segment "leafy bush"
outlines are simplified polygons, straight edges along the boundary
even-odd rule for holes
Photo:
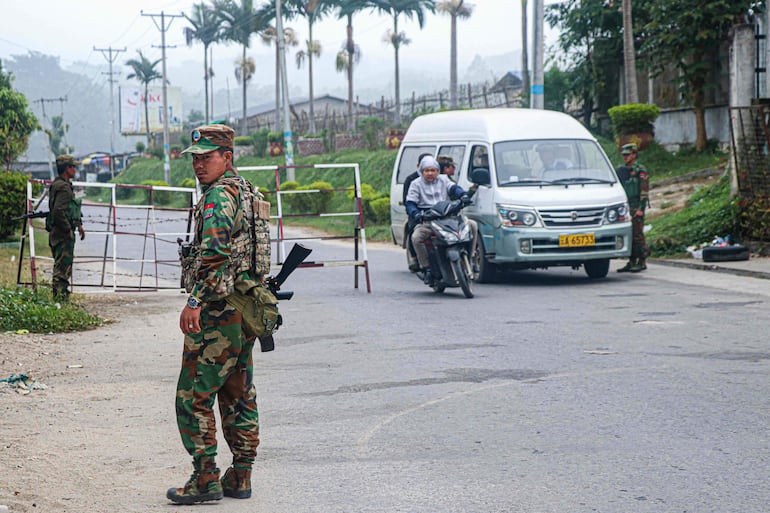
[[[29,179],[27,175],[23,173],[14,171],[5,171],[0,174],[0,189],[3,193],[0,197],[0,234],[0,240],[6,240],[20,229],[24,221],[10,221],[10,218],[21,216],[25,213],[26,207],[26,187]]]
[[[609,108],[608,112],[615,136],[617,137],[639,133],[653,134],[654,128],[653,122],[656,120],[660,113],[660,109],[655,105],[645,104],[627,104]]]
[[[268,135],[270,132],[268,128],[263,128],[253,133],[251,137],[255,152],[255,157],[265,157],[267,153],[268,139]]]
[[[390,197],[381,197],[369,202],[372,214],[372,222],[385,224],[389,223],[390,217]]]
[[[142,153],[145,151],[146,147],[144,143],[140,141],[138,141],[135,146],[135,148],[138,153]]]
[[[153,193],[147,192],[148,196],[148,203],[152,202],[151,203],[155,205],[168,206],[171,200],[171,195],[170,191],[164,191],[152,190]],[[164,186],[168,186],[167,182],[160,180],[145,180],[141,182],[141,185],[154,186],[152,187]],[[150,202],[150,196],[153,199]]]
[[[253,144],[252,138],[248,136],[236,136],[234,139],[234,145],[237,146],[249,146]]]
[[[378,117],[371,116],[362,118],[358,121],[358,130],[363,133],[368,149],[372,151],[377,150],[380,145],[379,142],[379,132],[384,128],[384,123],[382,119]]]
[[[83,308],[72,302],[60,304],[53,300],[50,289],[41,288],[37,290],[22,288],[14,289],[0,288],[0,330],[7,331],[27,330],[36,333],[76,331],[103,325],[103,320],[96,316],[88,314]]]
[[[284,136],[283,138],[283,134],[279,133],[280,132],[269,131],[267,135],[269,143],[270,142],[277,143],[283,142]]]
[[[197,183],[194,178],[187,177],[189,178],[185,178],[179,183],[179,187],[196,189]]]
[[[307,185],[309,186],[300,187],[300,190],[318,190],[321,192],[298,195],[302,200],[303,207],[306,207],[308,213],[320,213],[327,212],[330,203],[334,195],[333,186],[331,183],[323,181],[317,181]]]

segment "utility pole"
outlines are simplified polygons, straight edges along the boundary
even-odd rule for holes
[[[163,127],[164,170],[164,181],[170,185],[169,129],[168,122],[168,108],[166,68],[166,34],[174,18],[182,18],[183,14],[173,15],[166,15],[164,11],[159,14],[146,14],[141,10],[140,15],[151,17],[154,23],[161,33],[162,65],[162,91],[163,111],[162,115]],[[155,18],[160,18],[160,25]],[[170,18],[167,25],[166,18]],[[175,48],[174,45],[169,48]]]
[[[113,179],[115,175],[114,170],[115,136],[115,122],[114,91],[113,86],[116,81],[113,77],[113,65],[119,53],[126,51],[126,48],[120,49],[113,49],[112,47],[104,48],[98,48],[94,47],[93,50],[101,52],[104,57],[106,58],[109,64],[109,72],[105,74],[109,75],[110,91],[110,140],[111,144],[110,149],[110,172]]]
[[[533,74],[530,92],[530,107],[534,109],[544,109],[544,7],[544,0],[535,0],[534,7],[533,46]]]
[[[48,150],[47,152],[48,158],[47,157],[51,180],[55,179],[56,174],[54,170],[52,158],[51,135],[51,131],[45,129],[46,120],[45,103],[58,101],[63,104],[67,99],[66,97],[62,98],[41,98],[32,102],[41,104],[43,123],[43,129],[47,136]],[[62,123],[64,126],[64,120],[62,115]]]
[[[293,140],[290,122],[289,109],[289,92],[286,65],[286,57],[284,49],[285,41],[283,35],[283,30],[281,8],[281,0],[275,0],[276,12],[276,23],[277,43],[279,56],[283,102],[284,143],[285,153],[285,160],[287,168],[287,181],[294,181],[295,177],[293,149]]]

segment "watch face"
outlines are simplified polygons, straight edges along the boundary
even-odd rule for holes
[[[187,303],[190,308],[198,308],[200,305],[200,301],[197,300],[197,299],[190,297],[189,299],[188,297]]]

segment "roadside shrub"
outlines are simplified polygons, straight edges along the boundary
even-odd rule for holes
[[[381,197],[369,202],[372,214],[372,221],[379,224],[389,223],[390,217],[390,197]]]
[[[140,141],[138,141],[135,146],[135,148],[138,153],[142,153],[145,151],[146,147],[144,143]]]
[[[26,207],[26,186],[29,179],[26,174],[19,172],[9,170],[0,173],[0,190],[4,191],[0,196],[0,234],[0,240],[6,240],[20,229],[24,221],[20,220],[16,221],[10,221],[10,218],[21,216],[25,213]]]
[[[367,149],[372,150],[376,150],[380,147],[379,140],[379,132],[384,128],[384,123],[382,119],[378,117],[371,116],[362,118],[358,121],[358,128],[359,132],[362,132],[367,145]]]
[[[91,315],[82,308],[73,302],[60,304],[53,300],[50,289],[39,288],[38,290],[23,288],[12,289],[0,288],[0,331],[8,331],[27,330],[34,333],[64,332],[81,330],[102,325],[104,321],[97,316]]]
[[[654,127],[653,123],[660,114],[660,110],[656,105],[644,104],[628,104],[613,107],[607,110],[610,118],[614,134],[618,138],[622,136],[640,133],[654,134]]]
[[[179,187],[196,189],[197,184],[196,179],[188,177],[186,178],[185,178],[180,182]]]
[[[152,190],[151,195],[149,190],[145,193],[148,195],[148,202],[150,202],[150,198],[152,198],[152,204],[162,206],[168,206],[171,201],[171,191],[164,191]],[[141,185],[154,186],[152,187],[163,186],[168,186],[167,182],[160,180],[146,180],[141,182]]]
[[[384,219],[389,220],[389,198],[388,194],[376,190],[369,184],[363,183],[361,186],[361,194],[362,206],[365,218],[367,218],[375,222],[380,222],[381,214],[375,210],[374,203],[382,199],[387,200],[387,210]],[[349,186],[346,191],[346,194],[349,199],[354,199],[355,195],[355,191],[353,186]],[[382,208],[381,205],[376,208]]]
[[[254,146],[255,156],[261,158],[266,156],[267,154],[269,128],[263,128],[253,133],[251,137],[253,146]]]
[[[248,136],[236,136],[234,139],[234,145],[237,146],[248,146],[252,145],[252,138]]]
[[[318,190],[321,192],[305,194],[307,207],[311,213],[322,213],[328,211],[328,207],[334,196],[334,188],[332,184],[324,181],[316,181],[307,186],[300,188],[306,190]]]

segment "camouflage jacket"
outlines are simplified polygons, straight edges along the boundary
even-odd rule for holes
[[[640,210],[644,211],[649,205],[649,180],[646,168],[640,164],[635,162],[631,167],[628,178],[623,181],[623,186],[626,192],[629,202],[629,207],[633,210]]]
[[[183,278],[187,292],[203,301],[219,300],[230,295],[236,290],[245,293],[258,285],[263,275],[269,272],[270,248],[268,221],[269,217],[269,205],[262,200],[262,195],[244,178],[231,171],[227,172],[212,184],[202,186],[202,195],[194,210],[195,234],[190,256],[183,260]]]
[[[70,181],[65,179],[61,175],[56,177],[50,186],[49,191],[50,230],[49,241],[53,245],[67,239],[74,239],[74,230],[81,225],[81,219],[79,215],[73,217],[71,205],[75,200],[73,187]]]

